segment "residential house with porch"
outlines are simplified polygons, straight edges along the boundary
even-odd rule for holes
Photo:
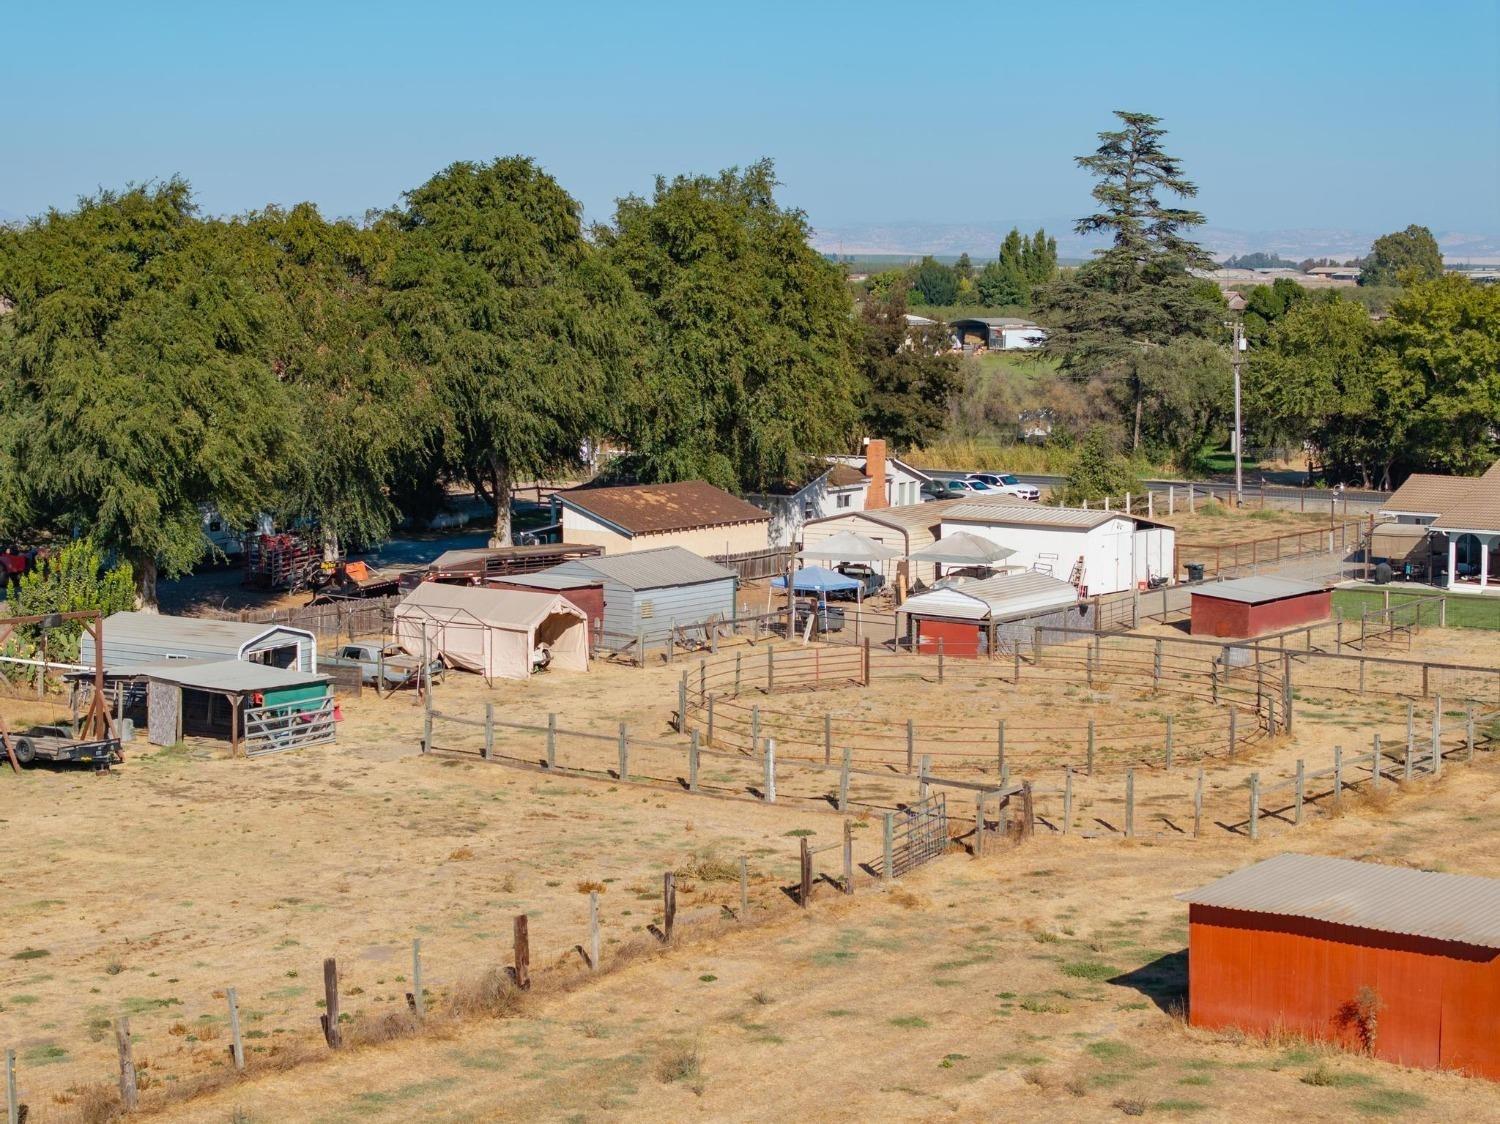
[[[1465,477],[1414,473],[1388,499],[1379,514],[1400,526],[1425,527],[1426,571],[1433,583],[1458,592],[1500,593],[1500,460],[1479,477]],[[1382,537],[1381,527],[1376,528],[1377,541]]]

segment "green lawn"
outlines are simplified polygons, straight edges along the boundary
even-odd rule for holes
[[[1500,597],[1483,597],[1476,595],[1453,594],[1448,596],[1446,622],[1449,627],[1457,627],[1500,630]],[[1336,590],[1333,595],[1333,605],[1345,618],[1358,617],[1363,610],[1380,610],[1384,603],[1383,592],[1371,590]],[[1390,594],[1392,607],[1423,598],[1432,602],[1422,613],[1422,623],[1436,624],[1438,608],[1436,594],[1413,594],[1393,589]]]

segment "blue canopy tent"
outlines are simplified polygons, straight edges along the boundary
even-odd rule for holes
[[[828,598],[830,594],[854,592],[857,605],[862,603],[863,583],[836,571],[818,566],[808,566],[794,571],[792,575],[792,590],[794,594],[806,594],[815,596],[817,600],[816,614],[820,629],[824,631],[841,629],[843,625],[842,611],[835,611],[836,624],[831,621],[828,609]],[[786,589],[787,577],[783,575],[773,578],[770,583],[773,588]],[[856,615],[856,630],[859,619]]]

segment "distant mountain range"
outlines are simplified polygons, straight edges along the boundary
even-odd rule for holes
[[[818,228],[811,242],[820,252],[859,256],[955,256],[965,252],[978,261],[993,257],[1013,224],[1028,232],[1040,224],[1057,238],[1060,257],[1065,260],[1083,260],[1104,244],[1103,240],[1075,235],[1068,220],[1035,223],[933,223],[911,222],[870,223]],[[1342,260],[1366,255],[1379,232],[1316,228],[1248,231],[1206,226],[1196,236],[1218,259],[1258,251],[1274,253],[1291,260],[1328,257]],[[1435,235],[1448,261],[1500,262],[1500,236],[1450,231]]]

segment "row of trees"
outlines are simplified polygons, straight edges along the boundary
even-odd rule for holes
[[[912,305],[940,307],[1009,307],[1029,310],[1037,290],[1058,275],[1057,241],[1040,228],[1033,235],[1024,235],[1014,227],[1003,241],[996,257],[977,269],[966,252],[950,267],[930,256],[906,269],[885,271],[870,278],[866,288],[879,301],[901,293]]]
[[[436,511],[447,481],[467,481],[495,504],[495,541],[509,542],[509,485],[518,478],[556,476],[579,466],[586,449],[608,439],[634,450],[630,471],[643,481],[701,477],[735,490],[763,489],[801,475],[811,455],[849,447],[865,424],[915,418],[904,432],[932,423],[951,392],[952,365],[891,335],[887,313],[856,318],[839,271],[809,248],[805,216],[776,202],[770,162],[720,174],[659,179],[651,196],[621,199],[612,224],[585,231],[577,202],[528,158],[454,164],[364,223],[326,221],[311,204],[222,218],[200,215],[183,180],[104,193],[0,234],[0,439],[0,537],[84,534],[132,566],[143,601],[152,602],[158,573],[180,574],[203,557],[202,506],[211,504],[231,523],[246,524],[259,512],[317,523],[331,543],[379,541],[402,515]]]

